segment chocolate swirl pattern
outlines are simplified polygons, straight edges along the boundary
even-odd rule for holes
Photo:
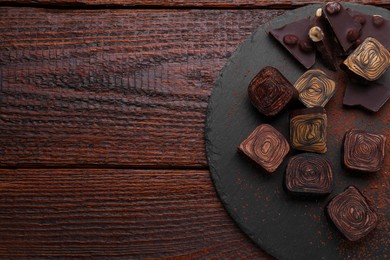
[[[267,124],[262,124],[255,129],[237,148],[260,166],[269,173],[276,171],[276,170],[282,162],[290,149],[289,145],[287,141],[282,134],[278,132],[275,128]]]
[[[268,66],[264,68],[253,78],[248,87],[248,95],[251,102],[258,110],[261,113],[267,116],[272,116],[278,114],[282,109],[288,105],[292,99],[298,96],[298,94],[296,90],[288,80],[275,68]]]
[[[306,107],[325,106],[334,94],[336,89],[336,84],[335,80],[331,76],[320,70],[316,69],[317,70],[310,70],[304,73],[296,82],[293,86],[299,91],[299,99]]]
[[[294,156],[290,159],[286,170],[285,183],[287,190],[293,193],[301,194],[316,195],[323,195],[331,193],[333,180],[332,169],[329,161],[322,156],[315,154],[305,153]]]
[[[389,52],[382,44],[372,37],[368,37],[359,46],[355,51],[351,53],[348,57],[343,63],[349,70],[358,75],[370,81],[373,81],[377,79],[382,75],[383,75],[390,65],[390,56]]]
[[[344,155],[343,160],[344,164],[348,169],[361,171],[364,172],[376,172],[380,170],[383,164],[385,155],[385,147],[386,137],[380,134],[370,133],[360,130],[355,129],[351,129],[345,134],[344,143]]]
[[[375,228],[378,222],[378,218],[375,212],[370,207],[366,199],[356,187],[349,186],[346,190],[332,199],[326,208],[326,212],[339,231],[350,241],[355,241],[360,239],[368,234]]]
[[[290,138],[291,146],[296,149],[310,152],[323,153],[327,152],[326,139],[327,116],[323,107],[316,107],[310,108],[296,110],[291,114],[290,119]]]

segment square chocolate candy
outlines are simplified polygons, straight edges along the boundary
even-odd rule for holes
[[[333,198],[326,207],[326,213],[338,230],[350,241],[355,241],[360,239],[372,231],[378,225],[378,217],[374,211],[371,208],[367,200],[357,188],[353,186],[349,186],[346,190]]]
[[[320,107],[315,107],[311,108],[307,108],[295,110],[290,114],[290,141],[291,145],[294,149],[311,152],[320,153],[325,153],[327,150],[326,142],[326,138],[327,116],[324,108]]]
[[[273,116],[277,114],[284,108],[294,99],[298,97],[298,92],[294,87],[275,67],[268,66],[264,68],[253,78],[248,87],[248,95],[251,102],[258,110],[261,113],[267,116]]]
[[[345,133],[343,151],[344,149],[343,161],[344,165],[349,169],[364,172],[376,172],[380,170],[384,162],[385,152],[385,147],[386,137],[381,134],[371,133],[364,131],[356,129],[351,129]]]
[[[290,149],[289,145],[287,141],[281,133],[271,126],[267,124],[262,124],[255,129],[239,146],[238,149],[267,172],[270,173],[274,172],[279,166],[282,162]]]

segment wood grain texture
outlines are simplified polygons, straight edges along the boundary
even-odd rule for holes
[[[234,224],[223,208],[217,197],[211,182],[208,171],[158,170],[94,170],[90,169],[50,170],[25,169],[23,170],[0,170],[0,258],[57,256],[58,257],[72,257],[91,256],[143,258],[153,257],[228,258],[235,259],[256,258],[271,259],[255,246]]]
[[[0,137],[0,166],[34,166],[95,165],[149,167],[203,167],[207,165],[204,148],[204,126],[208,98],[219,72],[234,49],[260,25],[283,12],[274,10],[126,10],[57,10],[34,8],[0,8]]]
[[[173,7],[178,8],[182,7],[191,8],[265,8],[263,7],[271,8],[293,8],[309,4],[318,3],[324,3],[324,1],[318,0],[300,0],[294,1],[284,0],[280,1],[274,0],[269,1],[267,0],[232,0],[228,1],[224,0],[152,0],[75,0],[54,0],[56,1],[48,0],[0,0],[0,3],[5,4],[33,5],[58,6],[99,6],[110,7],[114,6],[121,7]],[[342,1],[345,2],[350,2],[376,5],[389,7],[390,5],[386,0],[365,0],[361,1],[357,0]]]

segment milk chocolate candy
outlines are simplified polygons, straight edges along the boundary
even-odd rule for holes
[[[255,129],[239,146],[238,149],[244,154],[268,173],[272,173],[276,171],[276,170],[282,162],[289,151],[290,147],[287,141],[281,133],[271,126],[267,124],[262,124]]]
[[[294,111],[290,114],[290,141],[292,148],[299,150],[318,153],[325,153],[327,150],[326,142],[326,138],[327,116],[325,110],[321,107],[314,107],[312,108],[299,109]]]
[[[379,221],[377,215],[370,206],[368,201],[360,191],[355,186],[349,186],[346,190],[333,198],[326,207],[326,212],[328,217],[345,238],[351,241],[356,241],[362,238],[371,232],[377,225]]]

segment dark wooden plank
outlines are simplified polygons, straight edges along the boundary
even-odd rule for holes
[[[280,1],[274,0],[269,1],[267,0],[232,0],[228,1],[224,0],[152,0],[58,0],[54,1],[50,0],[0,0],[0,3],[5,4],[33,5],[56,6],[99,6],[110,7],[114,6],[121,7],[170,7],[203,8],[277,8],[293,8],[309,4],[318,3],[324,3],[324,1],[318,0],[310,0],[312,1],[302,0],[293,1],[285,0]],[[354,0],[342,1],[345,2],[349,2],[369,4],[388,7],[390,6],[387,0],[372,0],[368,1]]]
[[[22,170],[0,170],[0,258],[61,256],[65,257],[96,256],[117,257],[135,257],[139,258],[160,257],[223,258],[259,258],[270,259],[267,255],[254,245],[235,225],[223,208],[217,197],[211,182],[208,171],[156,170],[94,170],[90,169],[48,170],[26,169]]]
[[[27,166],[102,165],[170,167],[206,167],[203,130],[208,99],[218,73],[237,46],[261,24],[282,13],[284,11],[248,10],[80,10],[57,10],[34,8],[0,8],[0,166]]]

